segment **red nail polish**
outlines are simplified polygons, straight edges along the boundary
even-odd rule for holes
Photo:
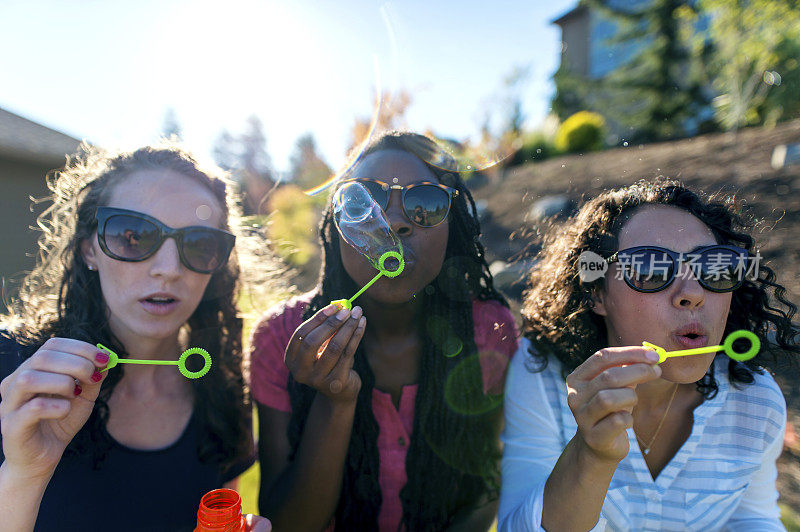
[[[95,357],[96,361],[102,364],[106,364],[109,360],[109,355],[106,353],[101,351],[97,353]]]
[[[91,380],[96,383],[102,380],[103,376],[102,375],[99,371],[95,370],[92,376],[91,375]]]
[[[82,393],[82,390],[81,386],[76,384],[73,392],[76,397]]]

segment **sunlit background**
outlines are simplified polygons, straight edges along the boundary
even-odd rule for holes
[[[0,278],[3,298],[8,298],[32,264],[36,233],[27,230],[45,204],[31,206],[30,197],[45,196],[44,173],[62,165],[81,139],[106,148],[134,148],[174,134],[198,155],[228,169],[240,186],[247,223],[265,227],[275,252],[289,267],[286,279],[300,291],[312,288],[320,260],[314,234],[325,195],[305,195],[343,166],[347,153],[374,130],[400,127],[430,134],[484,170],[464,175],[476,201],[495,284],[518,306],[525,273],[533,266],[544,228],[574,213],[581,200],[610,188],[661,175],[679,178],[695,189],[734,195],[763,221],[757,231],[760,249],[794,303],[800,302],[800,16],[795,0],[469,0],[213,1],[167,0],[0,0]],[[800,531],[800,394],[795,375],[777,375],[789,406],[789,420],[778,480],[786,528]],[[256,512],[257,465],[245,474],[241,488],[245,511]],[[242,297],[247,329],[269,301]]]

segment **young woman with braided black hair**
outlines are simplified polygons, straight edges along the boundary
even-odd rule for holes
[[[434,141],[414,133],[394,132],[380,136],[359,155],[340,180],[361,182],[385,211],[388,221],[403,243],[405,270],[397,279],[381,279],[361,296],[352,311],[339,310],[328,302],[351,296],[376,274],[367,260],[338,237],[329,201],[320,229],[324,260],[317,289],[269,312],[255,329],[253,340],[251,387],[259,409],[261,477],[260,510],[280,530],[486,530],[495,518],[498,483],[500,403],[505,367],[517,344],[514,321],[502,296],[494,288],[479,239],[480,230],[472,197],[457,173],[446,171],[449,157]]]

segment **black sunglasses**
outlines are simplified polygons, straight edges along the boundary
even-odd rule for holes
[[[136,262],[143,261],[154,255],[167,238],[173,238],[176,242],[181,263],[190,270],[204,274],[214,273],[225,265],[235,242],[235,235],[219,229],[203,226],[191,226],[178,229],[171,228],[153,217],[134,211],[109,207],[97,207],[96,217],[98,225],[97,236],[100,247],[106,255],[119,261]]]
[[[667,288],[679,274],[683,274],[682,267],[686,265],[703,288],[712,292],[730,292],[740,287],[751,267],[757,264],[745,249],[728,245],[712,245],[700,247],[688,253],[681,253],[655,246],[638,246],[618,251],[606,260],[610,264],[616,262],[620,263],[620,272],[627,285],[638,292],[656,292]]]
[[[433,227],[439,225],[447,218],[453,197],[458,197],[458,190],[435,182],[420,182],[406,186],[392,185],[376,179],[361,178],[353,180],[363,185],[381,209],[386,211],[392,190],[399,190],[401,194],[403,209],[406,216],[410,221],[421,227]]]

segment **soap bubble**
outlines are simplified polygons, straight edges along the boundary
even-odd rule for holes
[[[333,210],[334,220],[341,237],[351,246],[365,256],[376,269],[390,273],[396,271],[400,265],[399,257],[403,256],[402,245],[399,238],[391,228],[383,212],[365,188],[359,182],[351,181],[343,184],[336,191],[333,197]],[[385,259],[382,265],[379,258],[388,252],[392,252],[392,256]]]

